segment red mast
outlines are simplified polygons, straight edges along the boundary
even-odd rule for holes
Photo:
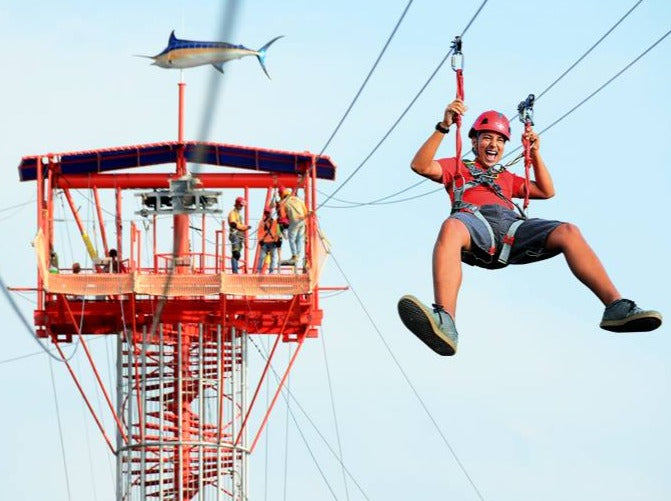
[[[175,272],[180,273],[185,272],[185,265],[188,261],[187,257],[190,251],[189,238],[189,220],[190,218],[188,214],[176,214],[173,216],[174,228],[174,262],[173,264]],[[178,153],[176,165],[176,174],[179,179],[187,175],[187,167],[184,155],[184,100],[185,82],[179,82],[178,87],[179,91],[178,132]]]

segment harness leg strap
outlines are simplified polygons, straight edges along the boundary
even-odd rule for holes
[[[525,220],[521,219],[512,223],[503,239],[503,243],[502,248],[498,261],[503,264],[507,264],[510,254],[512,246],[514,242],[514,237],[516,232],[519,227]]]
[[[492,256],[496,253],[496,243],[493,230],[490,224],[487,220],[478,209],[472,213],[479,219],[479,220],[483,222],[489,234],[490,240],[490,247],[488,251],[489,255]]]

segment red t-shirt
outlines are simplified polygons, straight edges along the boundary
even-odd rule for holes
[[[501,205],[510,209],[514,208],[513,204],[507,202],[498,196],[495,191],[485,185],[478,185],[464,191],[462,198],[463,202],[479,206],[495,204]],[[453,181],[458,186],[473,180],[468,167],[461,163],[461,171],[464,181],[459,177],[455,180],[456,172],[456,158],[444,158],[438,160],[443,172],[442,181],[450,197],[454,204]],[[502,194],[509,199],[516,197],[520,198],[524,196],[524,190],[525,178],[511,173],[507,171],[502,171],[496,179],[496,183],[501,187]],[[477,162],[475,168],[481,168]]]

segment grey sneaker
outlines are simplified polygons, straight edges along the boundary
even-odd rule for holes
[[[434,306],[433,310],[426,306],[413,296],[405,295],[398,301],[398,311],[402,321],[407,328],[435,352],[444,356],[453,356],[457,349],[458,335],[455,325],[449,314],[440,307]]]
[[[662,323],[662,314],[653,310],[643,310],[637,306],[635,302],[628,299],[619,299],[608,305],[605,309],[600,326],[603,329],[615,332],[644,332],[651,331],[659,327]]]
[[[284,260],[282,260],[280,264],[282,265],[291,266],[295,265],[297,261],[297,256],[293,255],[290,259]]]

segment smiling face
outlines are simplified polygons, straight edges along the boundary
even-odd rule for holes
[[[483,131],[478,133],[475,137],[471,138],[473,149],[475,152],[477,160],[485,167],[488,168],[493,166],[500,162],[503,154],[506,140],[503,135],[492,131]]]

